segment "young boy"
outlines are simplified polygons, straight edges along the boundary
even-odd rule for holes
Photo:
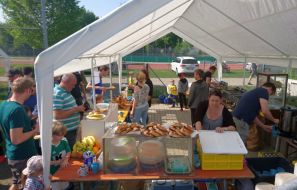
[[[27,162],[27,167],[23,170],[22,174],[26,176],[26,181],[23,190],[42,190],[46,189],[43,180],[43,176],[42,178],[43,171],[42,156],[32,156]]]
[[[187,108],[186,92],[188,91],[188,82],[186,78],[185,79],[185,75],[184,73],[180,73],[178,74],[179,78],[178,87],[178,92],[180,104],[180,110],[183,111],[183,107],[184,105],[187,110],[188,106]]]
[[[71,154],[71,150],[68,143],[67,139],[64,137],[67,133],[67,129],[61,122],[55,121],[53,125],[52,134],[51,158],[50,166],[50,174],[52,175],[61,167],[67,167],[69,164],[69,159]],[[53,187],[63,187],[62,189],[67,187],[69,183],[65,183],[61,182],[63,183],[52,183],[53,190],[54,189],[56,189]]]
[[[177,85],[176,87],[175,82],[172,78],[171,82],[172,83],[168,85],[167,88],[168,98],[171,99],[172,103],[172,107],[175,107],[177,96],[178,95],[177,90]]]

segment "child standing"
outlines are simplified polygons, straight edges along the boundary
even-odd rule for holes
[[[64,137],[67,133],[67,129],[61,122],[55,121],[53,125],[52,134],[51,158],[50,166],[50,174],[52,175],[61,167],[67,167],[69,164],[69,160],[71,152],[67,139]],[[52,183],[53,190],[54,189],[63,189],[67,187],[69,183],[62,182],[58,182],[56,183]]]
[[[42,177],[43,171],[42,156],[32,156],[27,162],[27,167],[22,171],[23,175],[27,176],[27,177],[23,190],[42,190],[46,189],[43,180],[43,175]]]
[[[172,103],[172,106],[170,107],[175,107],[176,102],[178,93],[177,92],[177,85],[176,87],[175,82],[172,78],[171,82],[172,83],[168,85],[167,88],[168,98],[171,99]]]
[[[185,104],[185,109],[187,109],[187,106],[186,93],[188,90],[188,82],[186,78],[185,79],[185,74],[183,73],[179,73],[178,75],[179,79],[178,86],[178,92],[180,104],[180,110],[183,111],[183,107]]]

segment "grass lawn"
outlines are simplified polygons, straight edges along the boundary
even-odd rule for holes
[[[244,70],[234,70],[236,71],[224,72],[223,74],[223,78],[242,78],[244,75]],[[247,71],[245,73],[246,78],[247,77],[248,77],[250,73]]]

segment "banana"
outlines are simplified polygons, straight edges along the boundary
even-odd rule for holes
[[[87,138],[91,140],[93,144],[94,144],[96,140],[94,136],[88,136]]]
[[[88,144],[87,139],[85,136],[82,141],[83,144]]]
[[[93,144],[91,139],[86,137],[85,140],[87,145],[92,145]]]
[[[73,146],[73,152],[76,152],[77,150],[77,146],[76,142]]]
[[[77,143],[77,147],[81,147],[82,145],[83,144],[79,141],[75,142]]]

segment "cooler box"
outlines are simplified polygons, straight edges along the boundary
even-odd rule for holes
[[[245,146],[238,133],[234,131],[227,131],[223,133],[218,133],[214,131],[210,130],[201,130],[199,133],[199,138],[197,142],[197,147],[199,152],[199,156],[201,161],[201,166],[202,170],[239,170],[243,169],[244,154],[247,154],[247,150]]]
[[[282,157],[266,157],[261,158],[248,158],[246,159],[249,167],[254,174],[255,176],[254,182],[256,183],[263,182],[274,183],[275,178],[275,174],[281,172],[286,172],[293,173],[294,168],[293,167],[289,162],[288,160]]]

